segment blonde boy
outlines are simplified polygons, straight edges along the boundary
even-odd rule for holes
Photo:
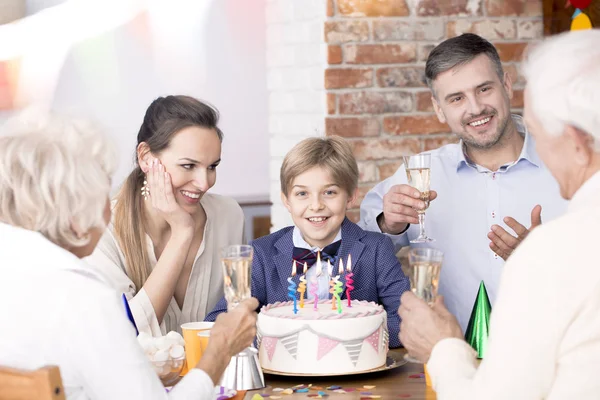
[[[323,261],[330,260],[332,265],[338,266],[340,258],[345,262],[351,254],[355,288],[351,293],[351,299],[373,301],[383,305],[387,313],[391,347],[399,347],[399,318],[397,313],[402,293],[410,288],[409,280],[403,273],[400,264],[395,256],[392,241],[383,234],[365,231],[346,218],[346,212],[355,199],[358,182],[358,167],[349,145],[342,137],[306,138],[289,151],[283,162],[280,173],[282,201],[291,215],[294,225],[253,241],[254,255],[252,270],[252,296],[258,299],[261,305],[287,300],[287,279],[291,273],[291,266],[294,259],[302,266],[306,262],[309,267],[306,275],[309,281],[316,273],[315,261],[319,251]],[[327,299],[331,296],[328,289],[329,272],[324,268],[319,283],[318,299]],[[213,320],[219,312],[225,311],[226,303],[222,300],[206,320]],[[303,271],[297,271],[296,280]],[[312,295],[307,292],[309,301]]]

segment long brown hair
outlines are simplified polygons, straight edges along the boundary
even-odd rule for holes
[[[144,173],[138,164],[137,145],[144,142],[153,154],[157,154],[168,148],[173,136],[182,129],[192,126],[198,126],[203,128],[214,129],[221,141],[223,137],[223,133],[217,126],[219,119],[219,114],[217,109],[194,98],[187,96],[169,96],[158,98],[151,103],[145,114],[144,119],[137,136],[137,142],[134,160],[136,166],[124,182],[117,196],[114,212],[114,228],[116,237],[125,257],[126,272],[136,287],[136,292],[141,289],[151,272],[149,257],[146,248],[145,229],[141,191],[144,179]]]

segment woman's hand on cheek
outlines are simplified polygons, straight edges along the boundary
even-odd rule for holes
[[[192,216],[181,207],[176,201],[171,180],[170,175],[165,169],[160,160],[154,158],[151,162],[148,174],[148,181],[150,192],[150,198],[152,206],[167,222],[170,226],[172,230],[183,229],[193,229],[194,223]]]

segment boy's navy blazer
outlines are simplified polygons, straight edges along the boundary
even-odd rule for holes
[[[352,269],[355,289],[351,292],[351,299],[372,301],[383,305],[387,313],[390,347],[400,347],[400,342],[398,337],[400,320],[397,312],[403,292],[410,289],[409,281],[402,271],[401,266],[395,255],[392,241],[383,234],[365,231],[346,218],[342,224],[342,242],[334,264],[337,268],[340,256],[345,264],[350,254],[352,259]],[[258,299],[261,307],[267,304],[291,300],[287,296],[288,279],[291,275],[293,246],[293,225],[253,241],[254,255],[252,266],[252,283],[251,288],[252,296]],[[226,311],[227,304],[224,297],[206,318],[207,321],[214,321],[219,313]],[[298,273],[294,278],[297,284],[302,270],[298,263]],[[344,284],[343,300],[345,297],[345,281],[342,277]]]

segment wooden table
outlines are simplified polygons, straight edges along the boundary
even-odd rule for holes
[[[423,373],[423,364],[408,363],[392,370],[380,372],[357,375],[329,377],[290,377],[265,374],[266,388],[255,391],[247,391],[243,397],[241,392],[236,398],[250,400],[254,395],[263,393],[280,396],[282,400],[292,400],[296,399],[311,400],[306,395],[318,393],[312,390],[307,393],[294,393],[290,395],[284,395],[272,392],[272,388],[289,388],[302,384],[322,387],[329,396],[326,400],[335,400],[339,399],[350,400],[356,400],[367,396],[361,396],[360,391],[356,391],[343,394],[324,389],[329,386],[336,385],[346,388],[361,388],[365,385],[372,385],[376,387],[367,391],[373,394],[381,396],[381,400],[390,399],[400,399],[405,398],[413,400],[436,400],[435,391],[425,385],[425,377],[414,377]],[[390,350],[397,357],[401,357],[406,353],[404,349]]]

